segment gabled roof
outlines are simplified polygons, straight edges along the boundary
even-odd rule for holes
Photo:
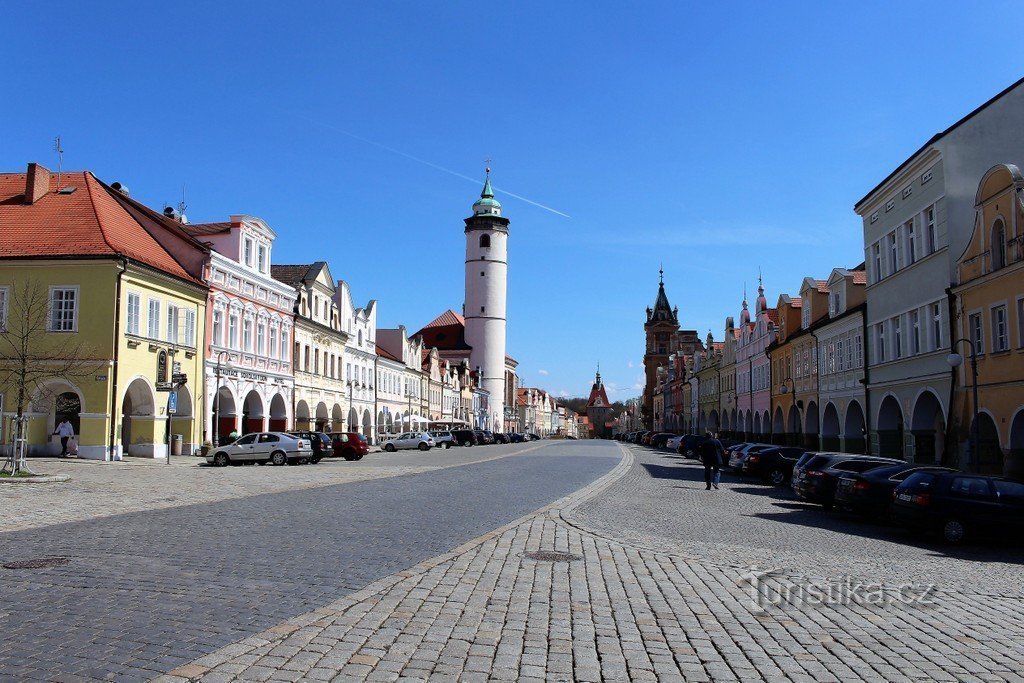
[[[161,221],[147,221],[145,226],[113,195],[117,193],[88,171],[65,172],[61,174],[59,188],[57,175],[37,166],[37,173],[49,174],[48,191],[29,205],[25,201],[27,173],[3,173],[0,178],[0,258],[25,258],[124,257],[193,283],[202,284],[201,272],[191,272],[149,230],[173,232]],[[208,252],[207,248],[178,229],[172,233],[183,249]],[[72,193],[59,193],[60,188],[76,188]]]
[[[295,286],[301,284],[310,279],[315,278],[320,269],[326,262],[320,261],[306,265],[271,265],[271,274],[273,278],[281,282]]]
[[[448,309],[428,324],[424,326],[424,330],[429,328],[438,327],[443,327],[453,325],[465,325],[465,320],[463,316],[450,309]]]
[[[376,346],[376,352],[378,356],[386,359],[401,363],[404,361],[391,353],[378,344]]]
[[[468,350],[472,348],[465,342],[465,320],[463,316],[450,309],[444,312],[414,334],[422,337],[425,347],[436,347],[442,351],[457,351]]]
[[[191,224],[184,225],[185,230],[194,236],[198,237],[224,233],[229,232],[232,226],[231,222],[211,222],[213,223]]]

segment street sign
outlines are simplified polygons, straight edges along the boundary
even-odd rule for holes
[[[170,416],[176,413],[177,396],[177,392],[170,392],[168,397],[167,412]]]
[[[173,386],[171,382],[156,382],[156,391],[162,391],[169,392],[173,390]]]
[[[181,363],[176,361],[175,360],[172,364],[172,372],[173,374],[177,374],[181,373]]]
[[[187,374],[183,373],[176,373],[172,375],[172,382],[176,384],[187,384]]]
[[[167,372],[167,354],[165,350],[160,350],[157,355],[157,381],[162,383],[166,380]]]

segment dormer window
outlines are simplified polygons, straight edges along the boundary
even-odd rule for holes
[[[258,254],[257,265],[259,272],[264,273],[268,272],[267,259],[267,251],[266,246],[262,244],[258,246]]]
[[[831,311],[832,315],[837,315],[841,312],[841,307],[840,294],[837,292],[831,295],[832,300]]]
[[[250,238],[245,238],[243,251],[244,263],[247,267],[252,267],[253,263],[253,242]]]
[[[809,305],[802,307],[802,327],[806,329],[810,326],[811,313],[810,306]]]

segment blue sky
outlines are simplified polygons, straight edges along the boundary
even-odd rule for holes
[[[752,291],[761,268],[770,303],[783,291],[795,294],[802,279],[863,261],[861,233],[852,205],[922,143],[1021,76],[1018,9],[1012,4],[904,3],[400,3],[45,3],[12,3],[0,25],[6,96],[0,115],[0,161],[4,170],[20,171],[29,160],[55,166],[52,137],[63,136],[66,169],[90,169],[107,182],[122,181],[137,198],[157,208],[179,201],[183,184],[192,221],[222,220],[236,212],[262,216],[278,233],[275,263],[328,261],[335,276],[349,280],[359,301],[379,300],[379,325],[418,328],[446,308],[460,309],[463,284],[463,220],[479,192],[485,158],[492,158],[494,184],[570,217],[497,193],[511,219],[508,341],[524,383],[574,395],[587,393],[597,361],[615,400],[637,395],[642,368],[644,309],[654,301],[659,263],[664,262],[667,291],[685,326],[721,338],[725,316],[738,314],[744,280]]]

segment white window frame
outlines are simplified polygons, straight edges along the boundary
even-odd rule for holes
[[[861,334],[856,334],[855,337],[856,363],[856,367],[859,368],[863,366],[863,339]]]
[[[264,356],[266,351],[266,324],[261,321],[257,323],[256,340],[256,351],[257,355]]]
[[[942,313],[942,306],[940,302],[934,302],[929,305],[929,315],[931,323],[932,351],[937,351],[943,348],[942,329],[943,316]],[[936,315],[936,309],[938,312]]]
[[[183,341],[184,345],[194,348],[196,347],[196,311],[186,308],[185,313],[184,337]]]
[[[212,324],[212,342],[214,345],[223,346],[224,342],[223,338],[224,332],[224,311],[217,309],[215,309],[213,313]]]
[[[915,222],[912,217],[903,224],[905,244],[906,261],[908,266],[914,264],[918,260],[918,256],[916,247]]]
[[[167,309],[166,341],[176,345],[180,342],[180,328],[178,315],[180,311],[179,306],[172,304],[168,304]]]
[[[894,360],[903,358],[902,331],[902,315],[892,317],[891,321],[893,344],[893,356]]]
[[[909,355],[917,355],[921,352],[920,335],[920,313],[919,309],[915,309],[909,312],[910,318],[910,330],[911,334],[909,351]]]
[[[227,331],[228,336],[227,341],[227,347],[233,349],[238,349],[238,341],[239,337],[238,332],[238,328],[239,316],[234,313],[229,313]]]
[[[243,239],[243,261],[246,266],[252,268],[253,266],[253,248],[254,244],[251,238],[247,237]]]
[[[269,358],[278,358],[278,327],[272,324],[269,328]]]
[[[967,338],[972,342],[976,354],[980,356],[984,354],[985,350],[984,318],[983,312],[979,309],[967,313]]]
[[[147,312],[148,316],[147,323],[147,336],[149,339],[160,340],[161,316],[161,312],[162,308],[160,300],[150,297],[147,302]]]
[[[248,317],[243,318],[242,331],[242,336],[243,350],[251,353],[253,349],[253,320]]]
[[[131,335],[140,336],[141,324],[141,293],[129,291],[127,295],[126,333]],[[2,321],[6,318],[0,310],[0,328],[2,328]]]
[[[887,234],[886,238],[888,257],[887,265],[889,269],[889,275],[895,274],[899,269],[898,241],[897,232],[898,231],[894,230]]]
[[[1004,301],[990,307],[990,321],[992,328],[992,353],[1006,351],[1010,348],[1009,345],[1008,315],[1006,302]],[[1002,319],[1001,323],[997,319],[998,312],[1002,312]],[[1000,323],[1002,330],[1000,334]]]
[[[922,220],[924,228],[925,247],[928,255],[934,253],[938,248],[936,218],[937,209],[935,204],[931,204],[922,210]]]
[[[876,363],[884,363],[887,359],[887,355],[885,345],[885,322],[875,323],[876,350]]]
[[[874,282],[878,282],[883,279],[881,244],[880,240],[872,244],[873,277]]]
[[[265,273],[268,271],[267,264],[267,255],[268,251],[266,245],[261,243],[257,245],[257,268],[261,273]]]

